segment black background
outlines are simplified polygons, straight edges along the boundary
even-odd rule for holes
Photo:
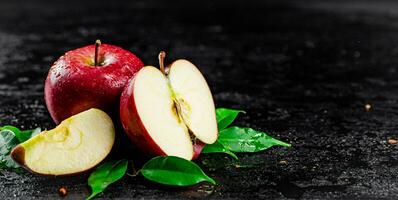
[[[43,84],[49,68],[56,59],[68,50],[91,44],[99,37],[103,42],[118,45],[135,53],[147,64],[156,65],[158,51],[165,50],[168,54],[168,62],[178,58],[186,58],[196,64],[205,75],[213,92],[217,106],[247,110],[247,114],[239,118],[236,124],[262,130],[293,145],[290,149],[276,147],[257,154],[239,154],[240,160],[235,161],[223,155],[203,156],[197,161],[208,175],[214,178],[219,184],[213,188],[207,185],[190,188],[169,188],[150,183],[141,177],[126,177],[121,181],[109,187],[101,198],[185,198],[204,197],[217,199],[222,198],[282,198],[322,199],[327,198],[398,198],[397,178],[398,166],[397,146],[388,144],[388,139],[397,137],[398,98],[397,66],[398,62],[398,3],[391,1],[258,1],[251,0],[185,1],[72,1],[18,1],[0,1],[0,125],[11,124],[25,129],[37,127],[51,129],[54,125],[46,109],[43,97]],[[79,199],[88,196],[90,191],[86,183],[88,175],[65,178],[40,177],[26,172],[19,174],[6,170],[0,170],[0,198],[58,198],[58,187],[67,186],[69,199]],[[133,158],[140,157],[138,152],[127,148],[126,152],[121,152],[114,156]],[[370,112],[365,110],[365,104],[371,104]]]

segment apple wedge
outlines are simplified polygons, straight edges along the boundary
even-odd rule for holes
[[[213,143],[217,140],[218,134],[214,102],[208,84],[199,70],[190,62],[186,60],[178,60],[172,63],[169,67],[165,68],[163,64],[165,53],[161,52],[159,56],[160,70],[152,66],[147,66],[141,69],[124,89],[121,98],[120,109],[121,121],[126,132],[134,144],[143,151],[152,155],[169,155],[181,157],[190,160],[197,157],[204,145]]]
[[[11,155],[14,160],[22,166],[35,173],[46,175],[71,175],[86,171],[92,168],[102,161],[110,152],[115,140],[115,132],[112,120],[106,113],[98,109],[90,109],[71,117],[63,121],[55,128],[49,131],[45,131],[18,145],[13,150]]]

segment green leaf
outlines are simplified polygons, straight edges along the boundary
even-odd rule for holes
[[[41,128],[37,128],[32,130],[28,130],[22,131],[18,128],[13,126],[8,125],[1,127],[0,128],[0,169],[3,168],[11,168],[16,169],[21,167],[11,158],[10,154],[13,148],[19,144],[20,143],[24,142],[29,139],[32,135],[37,134],[41,132]]]
[[[15,146],[19,144],[19,142],[14,133],[14,132],[8,129],[4,129],[4,126],[0,132],[0,168],[19,168],[20,166],[11,158],[10,154],[12,150]]]
[[[238,157],[232,152],[224,147],[220,142],[216,141],[215,143],[211,144],[207,144],[203,149],[201,153],[225,153],[231,156],[236,159],[238,159]]]
[[[2,127],[1,128],[0,130],[7,130],[12,131],[17,139],[18,139],[19,143],[22,143],[29,139],[33,136],[41,132],[41,128],[38,128],[30,130],[26,130],[22,131],[18,128],[13,126],[7,125]]]
[[[41,133],[41,129],[39,126],[38,128],[30,130],[21,131],[21,135],[20,139],[19,139],[21,143],[24,142],[29,139],[40,133]]]
[[[7,125],[2,127],[1,126],[0,131],[7,130],[11,131],[15,133],[16,132],[21,132],[19,131],[21,130],[16,127],[9,125]]]
[[[213,179],[209,177],[202,171],[200,167],[193,162],[182,158],[171,156],[160,156],[152,159],[146,163],[140,171],[143,176],[148,179],[155,182],[162,184],[176,186],[190,186],[205,181],[215,184],[217,183]]]
[[[245,113],[245,111],[239,110],[229,109],[223,108],[220,108],[216,109],[216,115],[218,126],[218,130],[220,131],[226,128],[235,120],[239,113]]]
[[[234,126],[224,130],[220,132],[218,140],[223,146],[231,151],[236,152],[256,152],[264,150],[276,145],[281,146],[290,147],[291,145],[287,143],[280,141],[269,136],[266,133],[249,128],[243,128]]]
[[[96,168],[97,169],[93,172],[92,172],[88,180],[88,183],[92,190],[92,193],[86,200],[92,199],[94,197],[98,194],[102,192],[111,184],[122,178],[125,174],[127,170],[128,162],[127,160],[118,160],[116,161],[110,161],[103,164]]]
[[[8,125],[4,126],[0,129],[3,130],[8,130],[14,133],[15,137],[19,140],[19,144],[20,143],[23,137],[21,133],[20,129],[19,129],[16,127]]]

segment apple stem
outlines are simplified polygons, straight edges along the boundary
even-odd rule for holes
[[[98,56],[99,48],[101,44],[101,42],[98,38],[95,42],[95,53],[94,62],[94,66],[98,66],[99,62],[98,61]]]
[[[160,51],[158,58],[159,60],[159,66],[162,73],[166,75],[164,64],[164,60],[166,56],[166,53],[164,51]]]

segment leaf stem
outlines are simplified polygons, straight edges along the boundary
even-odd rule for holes
[[[90,196],[85,199],[88,200],[89,200],[93,198],[100,193],[102,192],[94,192],[93,190],[93,192]]]

